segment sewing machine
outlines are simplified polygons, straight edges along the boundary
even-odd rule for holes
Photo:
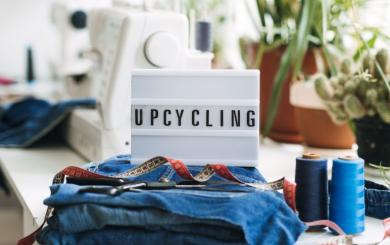
[[[78,97],[91,96],[90,91],[91,82],[87,74],[91,69],[93,62],[83,55],[90,47],[89,35],[87,25],[89,12],[93,9],[107,7],[111,5],[111,0],[55,0],[51,6],[51,20],[58,34],[54,36],[55,40],[55,44],[56,52],[52,51],[51,64],[54,76],[65,82],[68,93],[73,97]]]
[[[64,126],[64,138],[74,149],[90,160],[99,160],[116,154],[131,153],[131,147],[131,79],[132,71],[137,68],[158,69],[210,69],[211,65],[212,53],[188,50],[189,34],[187,18],[178,12],[132,9],[118,2],[113,7],[93,10],[89,14],[89,27],[92,52],[94,63],[89,73],[92,83],[91,93],[96,96],[98,103],[98,110],[78,110],[74,112]]]

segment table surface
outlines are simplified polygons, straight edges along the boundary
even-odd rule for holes
[[[0,149],[0,164],[9,183],[22,205],[30,214],[35,228],[42,224],[46,208],[42,202],[50,193],[48,188],[54,175],[68,165],[80,166],[87,162],[63,143],[55,142],[42,143],[35,147],[27,149]],[[347,154],[354,154],[353,150],[327,150],[304,147],[300,145],[279,144],[269,141],[261,143],[260,150],[260,165],[258,168],[267,180],[274,180],[284,176],[294,180],[295,162],[295,157],[300,155],[304,152],[315,152],[327,157],[334,157]],[[367,217],[366,224],[366,231],[361,235],[354,237],[354,243],[360,244],[375,243],[380,241],[384,232],[381,219],[379,220]],[[305,232],[300,238],[298,244],[311,244],[328,238],[335,237],[325,232],[309,233]],[[366,178],[373,179],[381,183],[381,181],[372,170],[368,176],[366,172]]]

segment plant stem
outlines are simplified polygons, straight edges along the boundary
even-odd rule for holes
[[[390,92],[390,85],[388,80],[380,66],[378,62],[375,59],[375,66],[378,70],[382,79],[385,84],[388,91]],[[353,24],[355,31],[360,39],[364,45],[368,53],[369,51],[370,53],[370,48],[368,44],[364,39],[357,26],[356,25],[356,24]],[[356,23],[355,12],[354,8],[354,4],[352,1],[352,11],[353,19],[355,22]]]
[[[266,50],[265,45],[264,45],[260,42],[258,43],[258,47],[257,49],[255,63],[253,68],[257,69],[261,69],[260,68],[262,61],[265,50]]]
[[[293,48],[294,46],[290,44],[287,48],[281,59],[281,62],[280,67],[277,74],[276,75],[272,90],[272,94],[270,100],[268,108],[268,115],[263,133],[264,137],[268,135],[271,129],[278,110],[280,99],[280,98],[282,87],[287,76],[290,70],[290,61],[292,53]]]

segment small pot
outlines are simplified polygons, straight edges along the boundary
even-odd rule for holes
[[[356,132],[356,136],[358,147],[358,155],[365,160],[366,164],[373,163],[371,164],[382,165],[390,168],[390,124],[383,122],[380,118],[376,117],[365,117],[361,119],[355,120]]]
[[[290,91],[290,102],[295,108],[295,114],[300,132],[303,136],[306,145],[314,147],[340,149],[351,149],[355,141],[354,135],[348,124],[337,125],[333,122],[328,114],[327,115],[326,109],[316,92],[312,82],[304,82],[297,82],[292,85]]]
[[[301,143],[303,140],[302,136],[299,131],[293,108],[289,101],[289,89],[292,82],[291,71],[285,81],[281,91],[280,101],[277,113],[270,132],[269,137],[274,140],[279,142],[294,143]],[[268,108],[272,91],[274,79],[279,69],[281,59],[286,49],[285,45],[266,52],[263,54],[263,58],[260,68],[260,95],[261,101],[260,105],[261,117],[260,115],[262,129],[264,129],[268,115]],[[317,64],[315,61],[314,49],[309,49],[304,58],[302,66],[302,69],[305,74],[313,74],[317,72]],[[253,64],[255,59],[258,47],[258,43],[249,43],[246,48],[247,54],[252,62]]]
[[[270,132],[268,136],[272,139],[279,142],[294,143],[301,143],[303,139],[299,132],[292,107],[289,103],[289,88],[291,84],[291,75],[289,75],[281,89],[281,95],[280,102],[277,113]],[[260,107],[261,117],[260,115],[262,129],[264,129],[269,114],[268,111],[269,104],[271,100],[271,95],[275,77],[280,65],[281,58],[285,50],[284,46],[264,53],[263,60],[260,67],[260,101],[261,99]]]

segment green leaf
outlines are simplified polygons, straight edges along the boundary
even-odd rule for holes
[[[378,169],[378,170],[380,174],[387,186],[388,187],[390,187],[390,179],[387,174],[387,173],[390,169],[389,167],[382,166],[382,162],[380,162],[379,165],[374,164],[370,163],[369,162],[369,166],[373,167],[374,168]]]
[[[260,19],[261,26],[264,27],[265,25],[265,4],[266,4],[264,0],[256,0],[257,7]]]
[[[334,60],[331,56],[331,54],[328,48],[328,43],[326,39],[326,36],[328,28],[328,18],[327,18],[329,11],[328,0],[321,0],[321,6],[322,12],[321,10],[322,18],[322,24],[321,26],[317,25],[314,27],[321,44],[325,59],[325,60],[328,65],[329,66],[331,75],[334,76],[337,74],[337,70],[336,65],[333,61]],[[319,30],[320,26],[322,30]]]
[[[307,1],[302,1],[300,17],[297,34],[295,33],[285,52],[282,57],[279,69],[275,77],[272,89],[268,110],[266,122],[263,133],[264,137],[268,135],[271,129],[277,113],[279,105],[282,88],[286,79],[291,68],[293,68],[293,79],[299,70],[300,71],[304,57],[308,47],[308,41],[310,32],[313,22],[312,23],[315,9],[318,4],[318,0],[311,0]]]
[[[356,135],[356,126],[353,120],[349,120],[348,123],[349,126],[353,133]]]
[[[266,125],[264,129],[263,135],[266,136],[268,135],[272,127],[273,122],[275,118],[280,100],[280,98],[282,87],[287,76],[290,70],[290,61],[293,53],[292,51],[294,47],[293,42],[291,42],[284,54],[282,56],[279,70],[278,71],[275,78],[272,90],[272,94],[270,98],[270,102],[269,103],[267,116]]]
[[[378,62],[375,59],[375,66],[376,68],[379,72],[381,77],[385,84],[388,91],[390,92],[390,83],[385,75]],[[355,28],[357,33],[361,40],[363,44],[367,51],[369,51],[372,47],[369,46],[369,42],[364,40],[363,36],[362,35],[357,28]]]
[[[328,29],[328,19],[329,7],[328,0],[323,0],[321,1],[322,19],[322,39],[325,40],[326,40],[326,36]]]
[[[328,65],[329,66],[331,75],[333,76],[337,75],[337,71],[336,64],[333,62],[334,60],[330,52],[328,46],[328,44],[325,39],[324,41],[324,36],[322,35],[318,35],[319,39],[320,39],[320,43],[322,47],[322,52],[323,50],[325,60]],[[315,31],[319,32],[318,30]]]
[[[293,78],[295,78],[301,68],[304,56],[307,50],[308,44],[308,38],[313,22],[312,22],[314,14],[313,13],[318,2],[317,0],[312,0],[303,2],[302,15],[299,23],[298,30],[296,36],[296,44],[294,58],[295,56],[295,64],[293,68]]]
[[[355,53],[353,57],[354,62],[355,61],[359,60],[364,50],[366,50],[368,46],[370,49],[374,47],[379,34],[377,31],[373,31],[373,36],[366,42],[363,40],[361,44]]]

